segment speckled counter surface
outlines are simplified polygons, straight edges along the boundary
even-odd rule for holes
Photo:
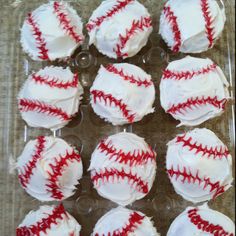
[[[41,1],[36,0],[28,1],[20,1],[0,0],[1,5],[0,12],[0,123],[1,136],[0,183],[0,217],[0,236],[15,236],[15,228],[22,220],[27,212],[38,207],[40,203],[26,194],[20,187],[15,173],[9,174],[12,164],[21,151],[24,145],[24,139],[28,140],[42,134],[50,134],[49,131],[37,129],[27,128],[21,119],[16,106],[16,97],[20,87],[25,79],[25,70],[32,71],[40,68],[47,63],[32,62],[22,51],[19,42],[19,29],[27,12],[39,6]],[[160,61],[160,55],[153,53],[152,60],[147,63],[143,63],[143,58],[145,58],[148,52],[155,52],[155,48],[159,46],[167,51],[164,44],[157,35],[160,11],[165,1],[149,0],[140,0],[149,10],[153,17],[155,29],[146,48],[138,55],[126,61],[140,66],[153,76],[157,92],[155,105],[156,113],[147,117],[143,121],[125,128],[143,137],[153,146],[155,146],[158,154],[158,167],[156,180],[153,188],[149,195],[144,199],[135,203],[129,207],[142,211],[153,218],[155,225],[160,233],[164,236],[172,220],[187,207],[193,205],[177,195],[174,191],[165,172],[165,161],[166,143],[178,133],[188,129],[186,127],[176,128],[176,122],[161,109],[159,102],[159,92],[158,88],[161,72],[165,65],[165,62]],[[58,134],[70,142],[81,148],[85,174],[75,195],[64,202],[66,209],[79,221],[83,228],[82,235],[89,236],[98,218],[110,209],[116,205],[99,197],[92,187],[87,170],[91,154],[99,139],[107,135],[123,130],[124,127],[114,127],[101,121],[93,112],[89,104],[88,91],[95,76],[99,64],[108,62],[110,60],[91,49],[96,59],[97,64],[88,69],[79,69],[81,81],[85,89],[85,94],[79,114],[68,126],[61,130]],[[235,77],[234,57],[235,37],[235,0],[225,1],[227,16],[227,24],[223,34],[215,48],[199,56],[211,58],[221,66],[229,80]],[[229,147],[232,153],[234,149],[232,115],[232,108],[230,104],[226,111],[221,117],[205,123],[200,126],[212,129]],[[235,220],[234,209],[234,187],[209,204],[212,208],[220,211]],[[94,9],[98,6],[101,0],[74,0],[72,4],[86,22]],[[183,57],[183,55],[175,55],[168,52],[170,60]],[[230,90],[234,93],[234,84]]]

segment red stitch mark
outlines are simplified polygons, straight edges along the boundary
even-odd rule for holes
[[[169,79],[178,80],[185,79],[183,80],[191,79],[195,76],[207,74],[208,73],[215,70],[217,66],[216,64],[212,64],[207,66],[206,67],[196,71],[187,71],[179,72],[177,71],[175,72],[168,69],[166,69],[163,71],[163,75],[162,79]]]
[[[156,155],[156,153],[150,148],[151,149],[147,151],[141,150],[135,150],[131,152],[125,153],[120,149],[121,150],[117,150],[110,140],[108,143],[106,140],[102,140],[104,141],[101,141],[98,147],[98,148],[102,153],[105,152],[107,156],[108,155],[109,155],[109,159],[113,159],[114,157],[114,160],[120,163],[128,164],[131,166],[139,165],[143,165],[147,163],[149,161],[147,160],[155,161]]]
[[[20,99],[19,102],[19,108],[21,112],[36,111],[34,112],[41,113],[45,113],[45,114],[58,117],[64,121],[67,121],[71,119],[71,116],[70,116],[60,108],[56,107],[57,106],[52,106],[37,100],[24,99]]]
[[[62,27],[68,34],[76,43],[79,43],[83,41],[83,38],[78,34],[77,33],[74,26],[71,25],[71,21],[68,19],[68,15],[62,11],[61,6],[62,8],[63,4],[58,2],[54,2],[53,6],[54,8],[55,13]]]
[[[139,213],[135,212],[133,212],[130,216],[128,222],[125,227],[123,227],[120,231],[120,229],[108,234],[108,235],[103,234],[100,236],[127,236],[128,234],[134,232],[136,228],[137,230],[138,225],[141,225],[143,220],[145,217],[140,215]],[[95,236],[99,236],[98,232],[97,234],[96,232]]]
[[[208,0],[201,0],[201,5],[203,14],[205,21],[205,25],[207,37],[209,41],[209,47],[210,49],[213,45],[215,39],[214,36],[214,29],[212,25],[213,21],[212,17],[210,15],[210,10]]]
[[[62,176],[64,170],[69,164],[70,163],[74,161],[80,162],[81,160],[81,158],[79,154],[73,150],[74,151],[70,154],[67,152],[65,156],[60,156],[59,160],[56,160],[56,161],[55,165],[51,164],[50,165],[52,171],[47,173],[49,174],[48,182],[50,183],[46,184],[47,188],[48,187],[47,191],[51,193],[51,197],[58,200],[62,200],[64,196],[60,189],[60,187],[58,183],[58,177],[61,176]]]
[[[40,55],[38,57],[43,60],[49,60],[48,51],[48,49],[46,47],[46,42],[44,38],[42,36],[42,32],[41,32],[39,27],[35,21],[31,12],[30,14],[29,12],[27,20],[28,24],[32,27],[33,33],[33,34],[35,37],[36,43],[38,44],[37,48],[39,49],[39,53]]]
[[[191,143],[192,139],[192,137],[186,138],[186,134],[182,135],[177,136],[176,141],[176,143],[183,143],[183,147],[188,146],[190,151],[195,150],[195,154],[197,154],[201,152],[203,157],[204,156],[207,155],[208,159],[211,155],[213,155],[215,160],[218,156],[218,158],[222,159],[223,157],[227,158],[229,154],[229,151],[226,146],[211,147],[203,146],[203,144],[197,144],[197,142]]]
[[[20,182],[23,187],[26,188],[28,183],[29,183],[30,177],[31,177],[33,173],[33,169],[35,169],[36,165],[38,160],[42,158],[42,153],[45,147],[45,145],[46,141],[44,136],[41,136],[37,138],[35,147],[36,149],[33,155],[31,160],[28,162],[24,168],[24,171],[21,171],[21,174],[18,175],[19,179]]]
[[[48,85],[48,86],[53,87],[66,89],[71,88],[76,88],[78,85],[78,74],[75,74],[72,81],[66,82],[59,81],[59,78],[54,78],[56,77],[50,78],[49,76],[45,76],[37,75],[35,72],[33,75],[32,73],[31,79],[35,81],[36,83]]]
[[[119,100],[114,97],[110,94],[106,94],[102,91],[98,90],[92,90],[91,93],[93,95],[94,103],[96,103],[98,98],[101,103],[101,100],[105,100],[104,101],[107,106],[107,102],[108,103],[111,105],[113,102],[115,106],[119,108],[123,115],[128,121],[130,123],[134,122],[135,114],[130,114],[131,112],[132,111],[128,110],[127,105],[124,103],[123,103],[121,99]]]
[[[129,75],[125,74],[123,68],[120,69],[120,70],[113,65],[111,64],[110,64],[106,66],[105,69],[110,72],[120,76],[120,77],[126,81],[128,81],[133,84],[137,84],[137,86],[140,86],[145,85],[143,86],[148,87],[152,85],[153,85],[152,81],[148,80],[149,79],[141,80],[140,78],[136,78],[132,75]]]
[[[177,17],[173,14],[175,13],[171,10],[170,6],[165,6],[163,10],[165,15],[165,16],[171,25],[174,36],[175,44],[172,48],[173,51],[175,52],[179,52],[181,44],[181,33],[179,27],[178,28]]]
[[[168,169],[167,171],[170,178],[174,178],[172,177],[176,176],[176,181],[177,181],[179,177],[183,177],[181,181],[184,183],[187,181],[190,185],[190,183],[196,184],[194,183],[198,182],[200,186],[200,184],[204,183],[203,189],[206,190],[204,189],[208,186],[210,186],[210,190],[211,194],[214,190],[215,192],[212,199],[214,199],[219,195],[225,192],[225,187],[227,186],[221,186],[219,181],[215,182],[216,183],[211,182],[210,178],[204,177],[202,180],[199,176],[199,172],[197,170],[197,172],[194,176],[189,169],[189,173],[188,174],[186,167],[183,167],[183,168],[182,172],[179,167],[179,165],[177,170],[174,169],[172,165],[171,169]]]
[[[213,224],[206,220],[202,219],[202,218],[198,212],[199,210],[196,208],[195,208],[188,211],[188,216],[191,222],[192,223],[200,230],[204,232],[210,233],[211,234],[215,236],[234,236],[234,234],[232,233],[227,232],[222,226]]]
[[[136,34],[137,30],[142,31],[144,31],[145,28],[150,28],[152,25],[152,21],[150,17],[144,17],[146,18],[141,17],[141,19],[136,21],[134,20],[132,23],[132,24],[131,28],[126,30],[126,32],[125,36],[119,35],[119,42],[114,50],[115,54],[116,52],[117,57],[128,57],[128,53],[122,53],[122,51],[125,47],[127,43],[131,38],[132,36]]]
[[[106,15],[98,17],[97,19],[93,20],[90,21],[86,26],[86,27],[89,33],[91,31],[95,28],[98,27],[106,20],[110,18],[114,15],[121,11],[122,10],[130,3],[134,1],[135,0],[122,0],[124,1],[118,0],[116,5],[114,5],[112,9],[107,11]]]
[[[179,113],[183,114],[182,110],[183,111],[186,111],[186,109],[191,109],[192,111],[193,107],[195,107],[205,105],[211,105],[219,109],[225,109],[225,104],[226,106],[227,99],[218,100],[217,96],[213,97],[209,97],[205,98],[204,97],[200,98],[198,97],[194,98],[190,98],[185,102],[177,104],[172,105],[167,111],[167,113],[174,114]]]
[[[141,177],[138,177],[137,174],[133,175],[130,171],[130,173],[126,173],[123,169],[120,171],[115,169],[111,169],[109,170],[105,169],[105,171],[98,173],[96,172],[91,178],[93,183],[96,185],[99,180],[102,180],[104,184],[106,180],[108,182],[114,181],[112,182],[119,180],[117,179],[121,179],[123,180],[127,177],[129,181],[132,186],[136,183],[136,187],[137,191],[145,193],[145,194],[148,193],[148,184],[141,179]],[[111,179],[112,177],[112,181]]]
[[[51,214],[49,214],[46,218],[42,218],[39,222],[35,223],[35,225],[26,226],[20,227],[16,229],[16,235],[19,236],[31,236],[33,235],[38,236],[42,233],[46,234],[47,230],[51,229],[51,228],[53,224],[56,225],[58,224],[58,220],[62,220],[64,216],[67,216],[67,214],[62,204],[58,205],[60,206],[55,207]]]

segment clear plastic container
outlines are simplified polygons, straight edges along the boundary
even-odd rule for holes
[[[177,134],[190,129],[186,127],[176,128],[177,122],[163,111],[159,102],[159,84],[162,71],[168,62],[186,56],[182,54],[173,54],[168,50],[158,34],[160,12],[164,5],[164,1],[150,0],[141,2],[148,8],[153,17],[154,30],[146,47],[136,56],[125,61],[139,66],[152,75],[156,88],[155,113],[147,116],[141,121],[132,125],[116,127],[104,122],[94,114],[89,103],[89,89],[101,64],[106,64],[114,61],[98,53],[94,47],[89,48],[86,43],[79,49],[77,54],[69,63],[73,70],[79,71],[81,82],[85,90],[84,98],[78,116],[71,121],[68,126],[53,134],[63,138],[80,149],[84,166],[84,175],[74,196],[64,201],[64,206],[79,222],[82,226],[82,236],[89,236],[97,220],[110,209],[117,205],[98,196],[91,183],[90,176],[87,171],[90,160],[90,156],[100,139],[123,130],[127,130],[145,138],[155,149],[158,155],[157,161],[158,165],[156,180],[150,193],[143,199],[127,207],[138,210],[152,217],[159,233],[165,235],[173,219],[187,207],[193,205],[176,194],[165,171],[165,163],[166,143]],[[2,39],[0,68],[1,72],[2,100],[5,104],[0,108],[3,116],[3,129],[0,179],[1,183],[1,209],[0,236],[6,236],[15,235],[15,229],[29,211],[33,209],[37,209],[39,205],[43,204],[26,194],[19,184],[16,172],[12,170],[12,165],[24,147],[25,142],[39,135],[51,135],[52,133],[48,130],[27,127],[21,118],[17,108],[17,94],[28,74],[47,65],[47,63],[33,62],[22,51],[19,40],[21,26],[27,13],[46,1],[32,0],[30,1],[16,1],[12,3],[8,1],[2,1],[1,27],[0,31]],[[208,57],[221,66],[231,85],[230,91],[233,98],[234,86],[234,16],[233,1],[225,1],[227,17],[227,23],[222,36],[214,48],[204,53],[195,56]],[[222,116],[206,122],[200,126],[213,130],[228,146],[234,157],[234,106],[232,101],[227,107],[226,111]],[[234,188],[232,188],[214,201],[209,202],[210,207],[227,215],[234,220]],[[101,0],[78,1],[70,1],[86,23],[93,10],[100,4]],[[53,65],[66,65],[61,62],[54,62]]]

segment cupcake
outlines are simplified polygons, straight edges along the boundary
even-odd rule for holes
[[[146,235],[151,236],[160,236],[160,235],[156,230],[152,223],[150,218],[146,216],[142,213],[138,211],[135,211],[120,207],[113,209],[107,213],[102,217],[99,220],[95,226],[93,232],[91,236],[107,236],[114,235],[131,236],[133,235],[138,236],[142,236]]]
[[[160,84],[160,97],[161,105],[165,111],[174,117],[175,119],[180,121],[179,125],[194,126],[198,125],[210,119],[221,115],[225,109],[226,103],[229,98],[229,94],[228,89],[229,85],[225,76],[219,66],[218,66],[209,59],[204,59],[187,56],[185,58],[171,62],[164,71]]]
[[[155,88],[150,75],[149,75],[137,66],[125,63],[121,63],[119,64],[111,64],[105,67],[101,66],[90,90],[91,98],[91,105],[95,113],[102,118],[114,125],[121,125],[139,121],[146,115],[154,112],[153,104],[155,99]]]
[[[156,173],[156,154],[144,140],[143,138],[131,133],[122,132],[110,136],[99,143],[93,152],[89,169],[91,172],[91,178],[95,188],[99,195],[112,201],[120,205],[125,206],[134,202],[142,198],[148,194],[153,184]]]
[[[62,1],[49,1],[51,2],[42,5],[31,13],[29,13],[24,22],[21,31],[21,43],[24,51],[34,60],[39,61],[43,61],[47,60],[51,61],[57,59],[64,59],[71,56],[77,47],[78,47],[82,44],[84,40],[83,32],[83,25],[81,19],[77,14],[75,10],[67,3]]]
[[[226,216],[219,212],[209,209],[207,205],[195,207],[189,207],[174,220],[170,227],[168,231],[167,236],[186,236],[199,235],[206,236],[210,235],[217,236],[223,235],[228,236],[235,236],[235,226],[233,222]]]
[[[145,7],[136,0],[104,0],[101,4],[93,13],[88,22],[86,26],[90,37],[89,44],[94,44],[99,51],[103,54],[111,58],[126,58],[131,57],[137,54],[146,44],[151,33],[153,29],[152,25],[152,21],[150,15]]]
[[[160,27],[159,32],[163,39],[167,44],[170,49],[175,52],[192,53],[199,53],[207,50],[213,47],[216,41],[220,36],[223,30],[226,19],[224,6],[221,10],[216,0],[190,0],[186,1],[178,0],[170,0],[167,1],[161,14],[160,21]]]
[[[29,195],[41,201],[61,201],[73,195],[76,189],[76,186],[83,173],[82,160],[77,150],[60,138],[40,136],[37,139],[29,141],[26,145],[22,153],[18,158],[17,163],[18,177],[21,185]]]
[[[16,232],[16,236],[31,236],[35,235],[40,236],[56,236],[54,235],[61,236],[69,235],[74,236],[80,236],[81,227],[79,223],[67,212],[65,210],[62,204],[58,206],[41,206],[38,210],[29,212],[26,216],[22,223],[17,227]]]
[[[18,106],[21,113],[22,117],[29,126],[34,127],[40,127],[50,129],[54,131],[63,127],[67,124],[78,111],[81,98],[81,96],[83,93],[83,89],[80,83],[79,84],[78,74],[73,74],[69,68],[56,67],[50,66],[40,70],[37,72],[30,75],[24,84],[18,96]]]
[[[195,129],[186,133],[178,135],[167,144],[168,148],[166,158],[166,167],[169,178],[175,189],[175,191],[185,199],[194,203],[206,201],[214,199],[231,187],[232,179],[232,158],[227,147],[223,143],[213,132],[205,128],[201,129]]]

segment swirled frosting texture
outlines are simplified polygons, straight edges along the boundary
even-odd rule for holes
[[[75,10],[67,3],[62,1],[58,2],[56,1],[51,1],[48,3],[42,5],[31,13],[29,13],[23,24],[21,31],[21,42],[23,49],[32,59],[37,61],[48,60],[63,59],[69,57],[74,52],[77,47],[83,43],[84,37],[82,32],[83,30],[83,25],[81,19],[77,14]]]
[[[219,212],[211,209],[205,204],[198,207],[189,207],[174,220],[171,225],[168,231],[167,236],[188,236],[192,235],[205,236],[214,235],[212,236],[220,235],[235,236],[235,226],[232,220],[226,216]]]
[[[27,193],[33,197],[41,201],[61,201],[73,195],[79,180],[82,176],[83,171],[81,158],[77,150],[72,147],[63,140],[59,138],[52,137],[40,136],[36,140],[32,140],[27,143],[21,155],[18,157],[17,164],[18,175],[20,183]]]
[[[92,236],[103,236],[114,235],[137,236],[141,236],[145,235],[152,236],[158,236],[160,235],[156,230],[152,223],[150,218],[146,216],[142,213],[138,211],[133,211],[125,208],[119,207],[114,209],[113,209],[107,213],[102,217],[99,220],[95,226],[93,231]]]
[[[225,108],[226,103],[229,98],[229,94],[228,89],[229,85],[225,76],[219,66],[218,66],[210,59],[204,59],[187,56],[185,58],[171,62],[164,71],[160,85],[160,97],[161,105],[167,113],[171,114],[175,119],[180,121],[179,127],[181,125],[193,126],[198,125],[210,119],[222,114]]]
[[[88,30],[90,39],[89,44],[94,44],[101,53],[111,58],[124,58],[131,57],[135,55],[145,46],[152,31],[153,30],[150,15],[145,7],[136,0],[107,0],[102,2],[100,6],[94,11],[87,25],[87,30]]]
[[[147,195],[153,184],[156,172],[156,154],[141,137],[131,133],[122,132],[111,136],[101,141],[93,152],[89,169],[91,172],[91,178],[95,188],[101,196],[123,206],[127,205]]]
[[[114,125],[122,125],[139,121],[147,114],[154,112],[153,104],[155,99],[155,88],[152,81],[151,76],[140,68],[134,65],[125,63],[121,63],[117,64],[111,64],[105,67],[101,66],[90,90],[91,96],[91,105],[95,113],[102,118]]]
[[[26,216],[22,223],[18,227],[16,230],[16,235],[19,236],[33,235],[44,236],[63,236],[67,235],[80,236],[81,226],[69,213],[65,211],[63,205],[55,206],[50,206],[44,205],[46,206],[41,206],[38,210],[34,211],[30,211]]]
[[[222,142],[213,132],[205,128],[200,129],[195,129],[184,134],[177,135],[176,137],[168,143],[168,148],[166,158],[166,167],[169,178],[174,187],[176,192],[182,196],[186,200],[196,203],[214,199],[231,187],[232,179],[232,158],[227,147]]]
[[[31,74],[25,82],[18,96],[18,106],[21,113],[22,117],[30,127],[41,127],[53,130],[56,130],[65,126],[72,118],[78,111],[81,98],[81,96],[83,93],[83,89],[79,81],[78,75],[71,72],[69,68],[70,67],[66,68],[50,66],[42,69],[35,73]]]
[[[187,1],[177,0],[168,0],[165,5],[160,18],[160,27],[159,32],[164,40],[171,49],[171,50],[175,52],[192,53],[199,53],[207,50],[213,47],[216,41],[222,33],[226,19],[224,6],[221,10],[216,0],[191,0]]]

